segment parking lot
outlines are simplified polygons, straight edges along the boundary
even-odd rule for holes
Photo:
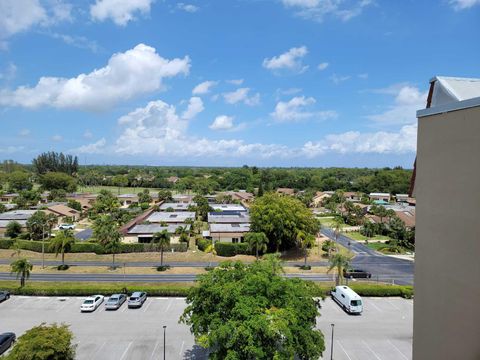
[[[185,306],[184,298],[148,298],[142,308],[128,310],[126,302],[118,311],[105,311],[103,303],[94,313],[80,313],[79,309],[84,298],[37,297],[14,296],[0,305],[0,332],[13,331],[19,336],[27,330],[43,322],[68,323],[75,335],[78,359],[101,360],[115,359],[119,360],[134,359],[150,360],[163,358],[163,325],[167,325],[165,350],[167,359],[206,359],[206,354],[200,347],[196,346],[187,326],[177,322]],[[325,335],[326,347],[324,358],[330,360],[330,349],[331,323],[335,323],[334,344],[334,360],[341,360],[382,360],[411,359],[413,301],[395,298],[364,298],[364,313],[360,316],[348,315],[329,299],[322,303],[321,315],[318,319],[318,325]]]

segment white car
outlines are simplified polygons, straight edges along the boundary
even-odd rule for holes
[[[60,230],[74,230],[75,228],[75,224],[61,224],[59,227]]]
[[[96,310],[104,300],[104,296],[100,295],[94,295],[89,297],[85,298],[80,308],[81,312],[92,312]]]

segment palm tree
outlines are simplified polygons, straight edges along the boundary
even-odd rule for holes
[[[33,269],[33,266],[27,259],[23,258],[15,261],[11,263],[11,273],[16,273],[17,280],[20,276],[20,286],[23,287],[25,286],[25,280],[29,278],[31,270]]]
[[[19,258],[21,254],[22,249],[20,243],[18,239],[12,244],[12,246],[11,248],[15,251],[11,254],[12,258],[13,256],[17,256]]]
[[[108,242],[104,245],[104,247],[106,251],[111,253],[112,255],[112,269],[115,269],[115,255],[120,251],[121,247],[121,236],[120,232],[116,231],[117,232],[112,233],[110,238]]]
[[[338,238],[342,230],[342,227],[344,223],[342,218],[340,217],[336,217],[333,222],[334,228],[335,241],[338,241]]]
[[[300,248],[303,249],[304,253],[304,267],[308,266],[307,265],[308,248],[312,247],[315,243],[315,238],[313,235],[304,233],[303,231],[298,231],[296,238],[296,240]]]
[[[170,246],[170,236],[167,230],[163,230],[162,232],[158,232],[153,235],[152,240],[155,243],[157,243],[161,253],[161,262],[160,266],[163,267],[163,255],[164,251],[169,244]]]
[[[55,215],[50,213],[51,214],[47,214],[46,221],[46,225],[47,225],[49,230],[48,234],[48,238],[52,237],[51,236],[51,232],[53,227],[57,224],[58,220],[58,219]]]
[[[327,271],[328,274],[331,270],[336,269],[337,274],[336,279],[336,283],[337,287],[340,283],[343,276],[343,270],[349,266],[350,257],[347,256],[339,253],[337,253],[331,257],[329,269]]]
[[[253,233],[247,233],[245,236],[245,241],[247,242],[249,251],[252,251],[254,248],[256,252],[256,258],[258,261],[259,257],[259,252],[265,252],[267,249],[268,239],[264,233],[263,232],[255,233],[251,232]]]
[[[72,230],[62,230],[51,240],[50,245],[50,249],[54,251],[56,258],[60,252],[61,253],[62,261],[62,266],[65,266],[64,258],[65,254],[70,251],[75,241]]]

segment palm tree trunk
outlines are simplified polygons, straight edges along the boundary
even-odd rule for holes
[[[112,256],[113,258],[112,265],[113,270],[115,267],[115,254],[113,251]]]
[[[308,252],[306,248],[305,248],[304,263],[304,267],[308,266],[307,265],[307,258]]]
[[[25,276],[23,272],[20,279],[20,286],[23,287],[24,287],[25,283]]]
[[[163,247],[161,250],[161,266],[163,266]]]
[[[65,264],[64,259],[64,254],[65,256],[64,251],[62,251],[62,266],[66,265]]]

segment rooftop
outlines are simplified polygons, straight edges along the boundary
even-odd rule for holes
[[[176,229],[180,226],[178,225],[174,225],[162,226],[158,224],[145,224],[141,225],[137,225],[132,228],[128,231],[128,234],[152,234],[166,230],[167,230],[168,233],[175,233]],[[186,224],[181,226],[187,230],[187,232],[190,228],[190,225]]]
[[[208,215],[208,222],[211,223],[250,223],[250,218],[249,214],[244,212],[230,211],[223,212],[210,212]]]
[[[213,203],[209,206],[215,210],[228,211],[233,211],[246,212],[247,210],[243,205],[237,204],[221,204]]]
[[[185,211],[187,210],[189,206],[196,206],[196,203],[192,202],[185,203],[181,203],[167,202],[169,203],[164,203],[159,206],[160,210],[164,211],[168,209],[168,208],[172,208],[175,210],[181,210]]]
[[[6,212],[0,214],[0,220],[27,220],[38,210],[15,210]]]
[[[184,223],[188,219],[195,219],[195,212],[182,211],[184,212],[154,212],[145,220],[154,223],[166,222],[167,223]]]
[[[223,224],[225,223],[219,224],[214,223],[209,225],[210,229],[210,233],[241,233],[248,232],[250,229],[250,224],[246,223],[236,224]]]

